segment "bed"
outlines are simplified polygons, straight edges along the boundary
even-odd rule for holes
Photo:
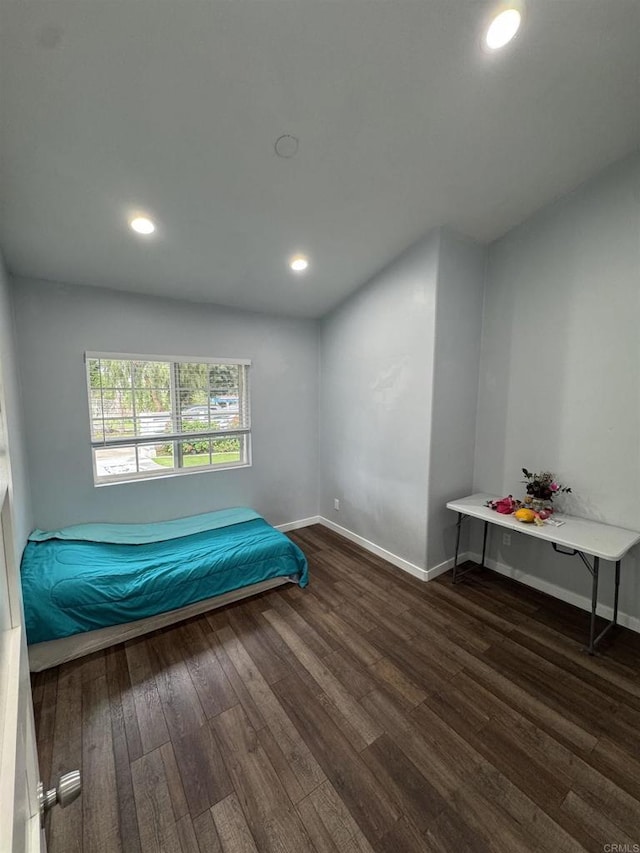
[[[152,524],[87,524],[50,531],[33,531],[23,554],[21,572],[29,657],[32,671],[41,670],[284,583],[293,582],[303,587],[309,582],[305,555],[293,542],[249,508],[237,508]]]

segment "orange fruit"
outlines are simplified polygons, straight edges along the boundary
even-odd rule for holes
[[[515,518],[522,522],[528,523],[532,523],[536,517],[536,513],[530,509],[522,508],[517,510],[514,514]]]

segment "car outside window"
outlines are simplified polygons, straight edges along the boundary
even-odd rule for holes
[[[96,485],[212,470],[244,467],[251,464],[251,434],[249,392],[249,360],[241,359],[130,355],[88,352],[85,356],[87,374],[94,481]]]

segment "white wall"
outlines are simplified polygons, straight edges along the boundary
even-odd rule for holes
[[[567,511],[631,529],[640,529],[640,154],[609,169],[556,204],[551,205],[490,247],[485,301],[476,442],[474,489],[499,494],[522,494],[520,468],[552,470],[575,490],[572,497],[561,502]],[[543,580],[585,596],[590,592],[590,578],[578,560],[559,557],[541,543],[516,536],[510,549],[492,542],[491,556]],[[640,618],[640,555],[637,551],[622,564],[621,607],[627,614]],[[611,596],[611,586],[606,584],[602,596]]]
[[[452,556],[455,517],[442,509],[446,500],[472,490],[520,494],[520,468],[550,468],[575,489],[566,510],[630,528],[640,528],[640,168],[640,155],[613,167],[509,233],[489,248],[482,313],[484,250],[440,228],[401,256],[321,323],[319,360],[316,324],[102,290],[16,280],[13,284],[35,521],[42,528],[89,520],[143,520],[174,517],[236,504],[252,504],[275,524],[318,513],[418,566],[429,568]],[[97,488],[93,487],[82,354],[86,349],[252,357],[254,467]],[[510,548],[491,542],[489,557],[579,595],[589,595],[590,578],[581,566],[526,538],[515,537]],[[627,614],[640,618],[640,559],[636,553],[625,561],[620,604]],[[479,327],[483,316],[475,438],[475,466],[471,483]],[[17,448],[16,476],[24,481],[24,454]],[[26,509],[22,528],[30,524]]]
[[[446,509],[446,502],[471,493],[473,484],[475,439],[486,249],[455,234],[448,229],[441,231],[436,311],[428,507],[427,566],[431,570],[453,557],[455,547],[456,515]],[[461,539],[461,551],[466,550],[468,530],[464,526]]]
[[[5,404],[4,421],[6,427],[10,452],[10,462],[13,487],[12,499],[14,534],[14,545],[16,557],[19,562],[27,537],[33,526],[29,481],[27,468],[24,424],[22,415],[21,394],[18,375],[18,362],[16,352],[16,338],[9,282],[0,256],[0,350],[1,378],[4,389]]]
[[[318,423],[317,392],[318,325],[309,321],[283,319],[179,301],[131,295],[113,291],[15,279],[11,282],[15,304],[35,525],[44,528],[91,521],[139,522],[185,516],[235,505],[251,505],[274,525],[317,514]],[[252,358],[251,381],[253,467],[201,473],[94,488],[89,440],[88,408],[83,354],[86,350],[177,355]]]
[[[421,567],[425,567],[427,503],[435,312],[440,234],[438,229],[391,264],[323,321],[321,329],[320,460],[320,514],[396,555]],[[340,512],[334,510],[334,497],[340,500]]]

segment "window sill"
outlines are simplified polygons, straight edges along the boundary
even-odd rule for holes
[[[94,488],[100,488],[108,486],[136,483],[147,483],[179,477],[201,474],[209,474],[224,471],[243,469],[252,467],[252,461],[236,464],[220,465],[213,467],[195,467],[188,469],[170,470],[164,473],[153,474],[149,476],[143,476],[135,475],[116,477],[107,479],[103,478],[99,481],[94,480]]]

